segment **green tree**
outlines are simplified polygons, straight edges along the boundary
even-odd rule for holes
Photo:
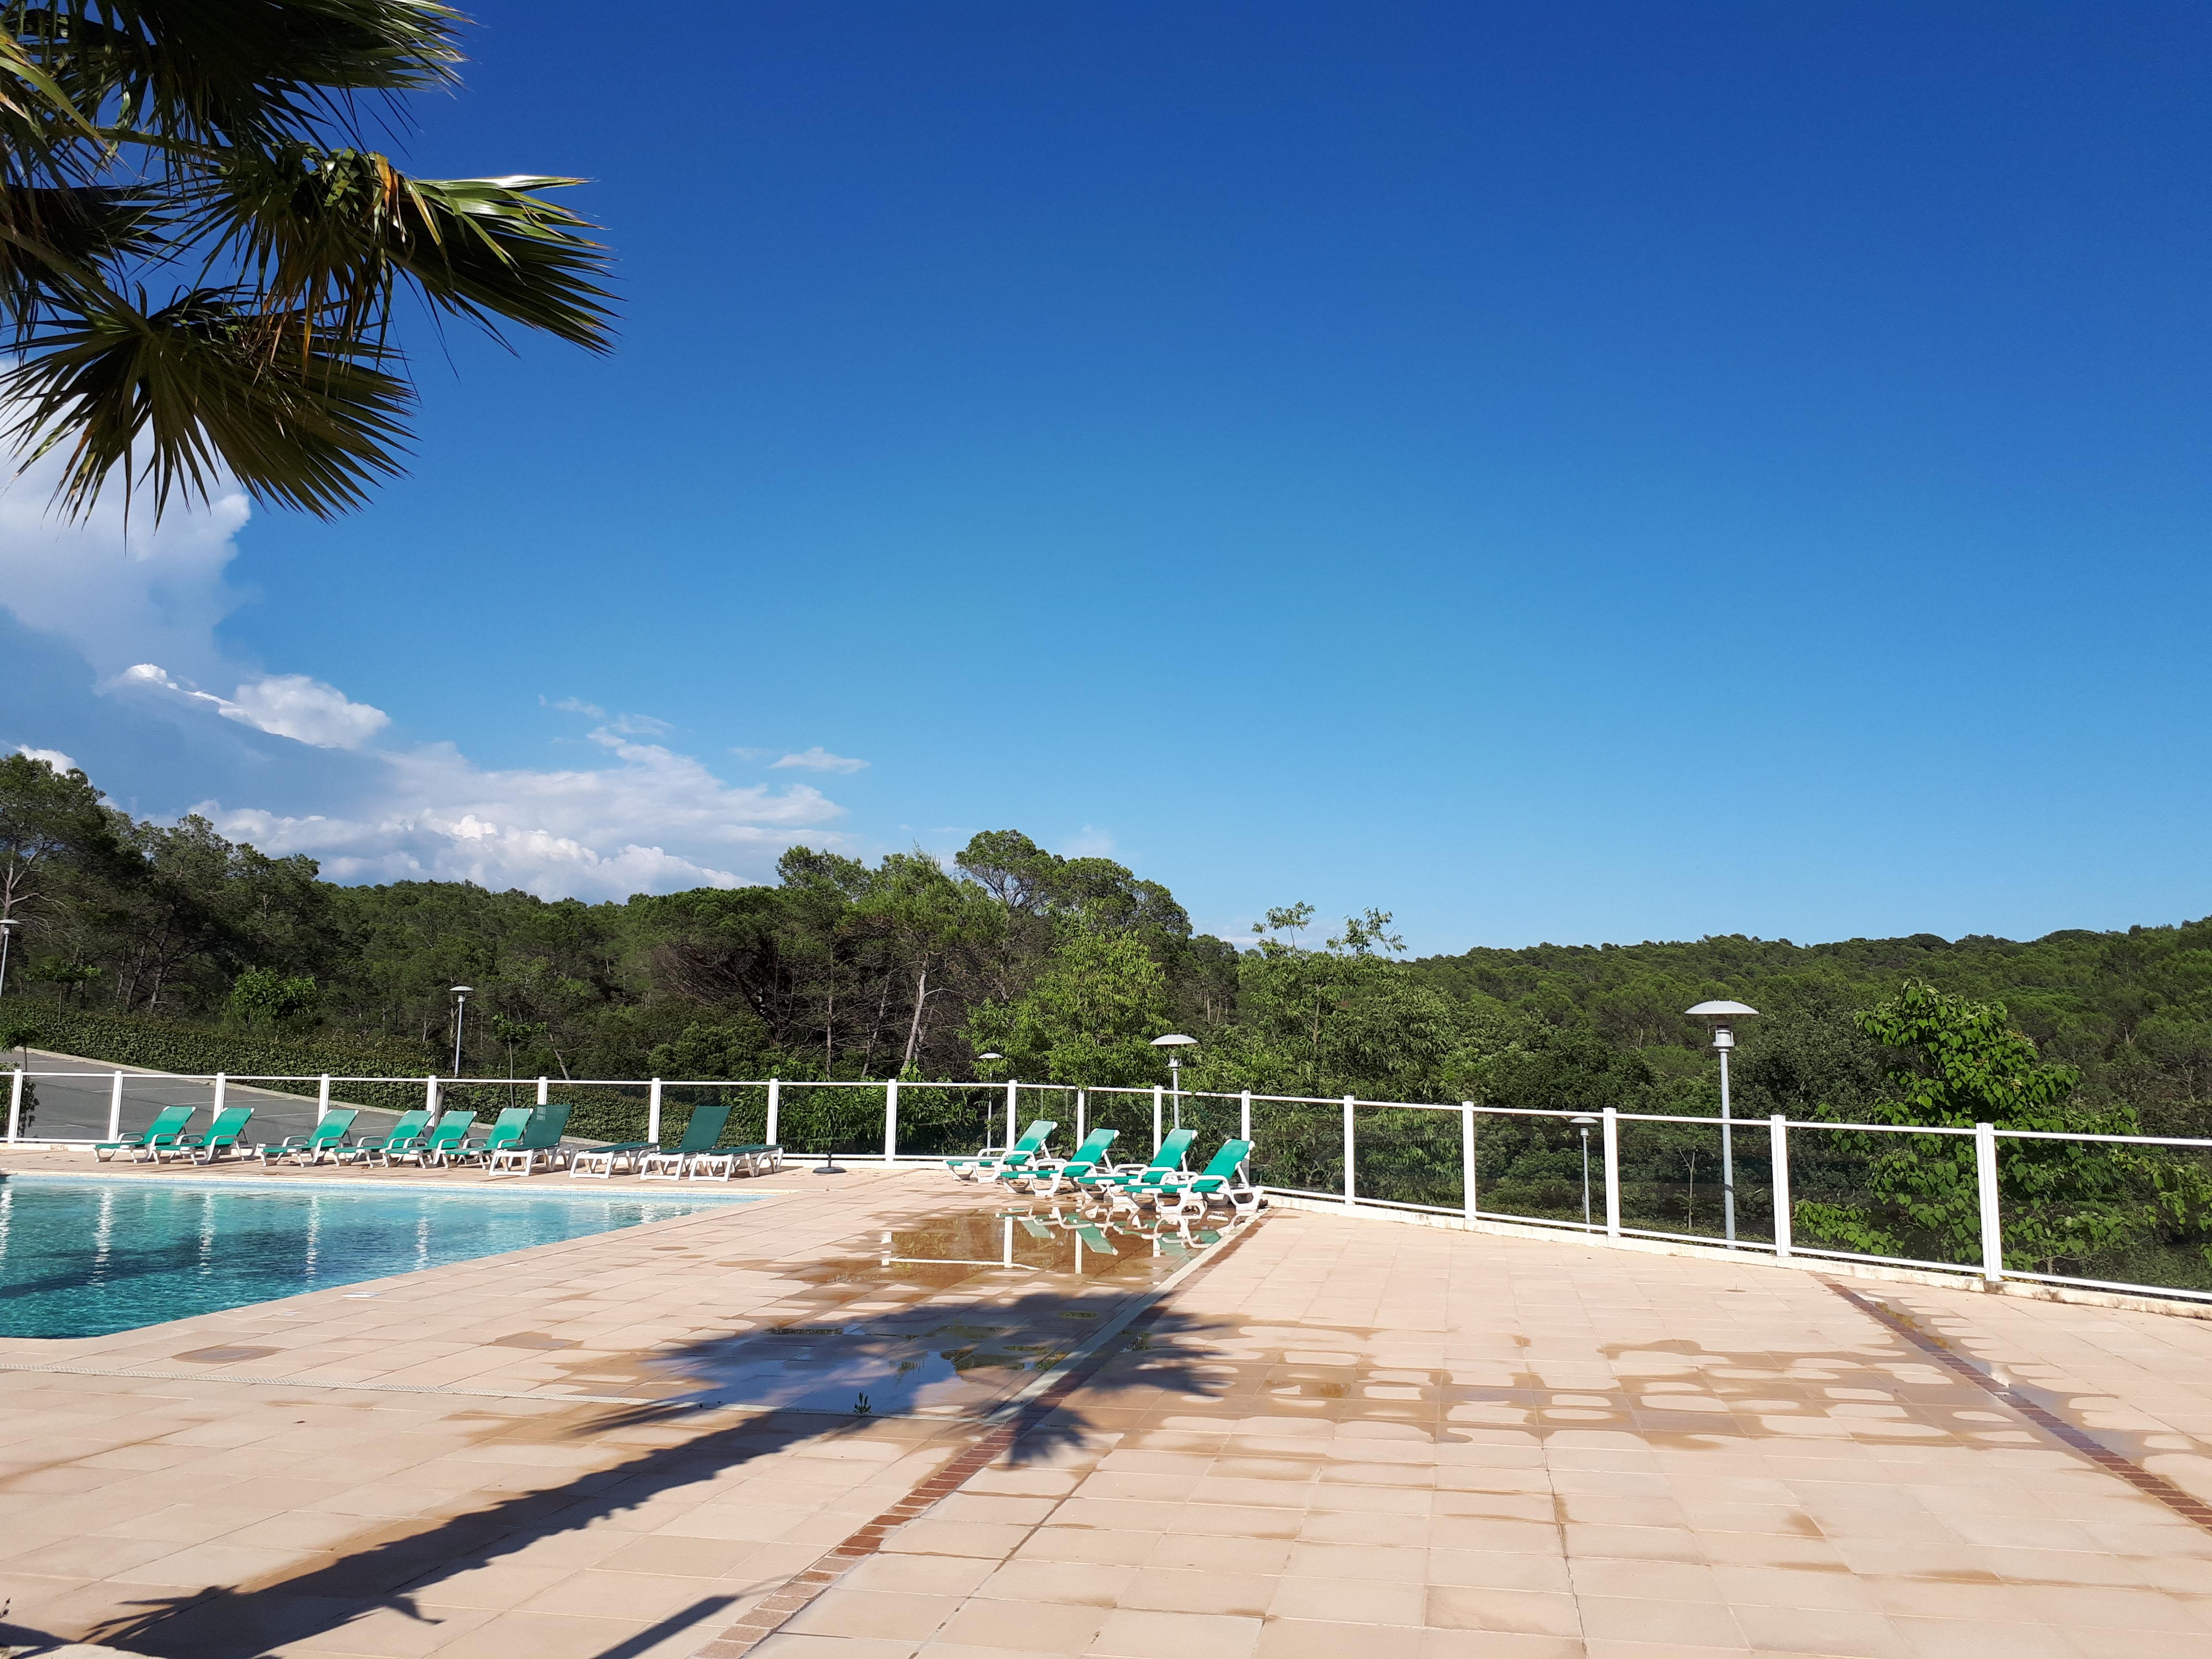
[[[1135,933],[1070,925],[1047,968],[1027,993],[1011,1005],[986,1002],[975,1010],[969,1023],[969,1042],[976,1051],[996,1048],[1006,1054],[1017,1073],[1079,1086],[1132,1085],[1156,1082],[1165,1069],[1150,1040],[1167,1029],[1167,976]]]
[[[532,192],[580,181],[556,177],[414,179],[362,143],[366,129],[404,117],[399,94],[457,86],[461,15],[432,0],[206,0],[184,6],[145,0],[16,0],[0,7],[0,313],[21,356],[0,382],[20,411],[10,438],[68,456],[59,496],[68,511],[85,512],[115,472],[150,486],[157,514],[179,488],[200,497],[225,473],[261,500],[325,515],[360,503],[373,479],[398,471],[411,395],[394,325],[403,298],[421,301],[434,318],[539,330],[596,350],[607,343],[605,257],[580,218]]]
[[[249,1030],[259,1024],[271,1030],[280,1030],[288,1022],[315,1008],[318,1000],[317,984],[312,975],[287,975],[273,969],[256,968],[237,976],[229,995],[230,1008]]]
[[[1899,1057],[1888,1076],[1890,1094],[1863,1103],[1863,1120],[1891,1125],[1970,1128],[1979,1121],[2018,1130],[2124,1135],[2141,1132],[2131,1109],[2085,1108],[2069,1103],[2080,1076],[2075,1067],[2043,1061],[2033,1040],[2013,1028],[2005,1006],[1946,993],[1922,981],[1911,981],[1856,1018],[1861,1031]],[[1998,1170],[2005,1262],[2020,1269],[2053,1272],[2118,1247],[2148,1241],[2164,1225],[2194,1225],[2212,1194],[2189,1168],[2141,1152],[2064,1141],[2001,1140]],[[1797,1222],[1810,1236],[1866,1253],[1967,1261],[1979,1254],[1980,1216],[1975,1150],[1966,1136],[1884,1135],[1866,1163],[1866,1199],[1857,1204],[1802,1200],[1794,1207]]]

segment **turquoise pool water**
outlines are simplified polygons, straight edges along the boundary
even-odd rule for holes
[[[312,1189],[228,1179],[204,1182],[14,1176],[0,1182],[0,1336],[75,1337],[98,1335],[713,1209],[746,1200],[558,1192],[488,1193],[413,1187]]]

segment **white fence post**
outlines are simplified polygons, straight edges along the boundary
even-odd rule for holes
[[[763,1139],[766,1144],[772,1146],[778,1145],[780,1104],[780,1081],[772,1077],[768,1082],[768,1089]]]
[[[1241,1096],[1239,1138],[1249,1143],[1252,1139],[1251,1108],[1251,1091],[1248,1088],[1243,1091]]]
[[[886,1083],[885,1123],[884,1150],[884,1162],[888,1165],[896,1163],[899,1102],[899,1080],[894,1077]]]
[[[648,1121],[646,1139],[658,1145],[661,1138],[663,1087],[661,1079],[656,1077],[649,1080]]]
[[[328,1111],[330,1105],[331,1079],[330,1073],[320,1074],[319,1080],[318,1103],[318,1121]]]
[[[1462,1150],[1464,1218],[1471,1223],[1476,1219],[1478,1210],[1478,1188],[1477,1178],[1474,1109],[1471,1100],[1461,1103],[1462,1146]]]
[[[440,1094],[439,1079],[435,1074],[429,1074],[426,1079],[426,1107],[429,1115],[428,1121],[434,1122],[440,1115]]]
[[[1079,1086],[1075,1091],[1074,1107],[1075,1110],[1075,1144],[1079,1147],[1087,1137],[1087,1091]]]
[[[1974,1129],[1984,1279],[1990,1284],[2001,1282],[2003,1278],[2002,1224],[1994,1124],[1976,1123]]]
[[[19,1066],[13,1070],[10,1089],[7,1136],[8,1141],[14,1142],[18,1139],[22,1095],[25,1085],[25,1073],[22,1066]]]
[[[125,1074],[119,1068],[112,1076],[107,1139],[111,1141],[120,1139],[120,1121],[125,1085]]]
[[[215,1075],[213,1088],[212,1111],[217,1115],[223,1110],[227,1091],[227,1075],[220,1072]]]
[[[1017,1121],[1018,1109],[1018,1082],[1010,1077],[1007,1084],[1005,1107],[1005,1146],[1010,1149],[1015,1145],[1017,1138]]]
[[[1778,1259],[1788,1259],[1792,1254],[1792,1218],[1786,1117],[1777,1113],[1770,1117],[1771,1158],[1772,1169],[1771,1188],[1774,1215],[1774,1233]]]
[[[536,1104],[542,1106],[549,1103],[550,1091],[550,1079],[546,1077],[541,1076],[537,1079]]]
[[[1154,1154],[1158,1153],[1164,1141],[1164,1092],[1161,1085],[1154,1085],[1152,1090],[1152,1138]]]
[[[1342,1099],[1343,1171],[1344,1202],[1347,1210],[1356,1206],[1355,1160],[1356,1146],[1354,1121],[1354,1096],[1348,1094]]]
[[[1602,1111],[1602,1169],[1605,1183],[1606,1232],[1609,1238],[1617,1239],[1621,1236],[1619,1142],[1619,1120],[1616,1108],[1604,1108]]]

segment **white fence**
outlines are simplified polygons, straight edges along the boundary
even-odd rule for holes
[[[362,1085],[403,1090],[433,1113],[458,1091],[508,1090],[545,1104],[556,1091],[617,1091],[645,1112],[644,1139],[660,1141],[671,1093],[763,1091],[763,1139],[780,1142],[812,1091],[878,1096],[880,1124],[811,1151],[895,1164],[932,1162],[945,1150],[902,1143],[902,1109],[945,1090],[990,1101],[989,1122],[975,1121],[975,1133],[1010,1144],[1027,1119],[1053,1115],[1069,1145],[1118,1119],[1124,1149],[1141,1145],[1148,1131],[1152,1150],[1188,1119],[1209,1132],[1195,1149],[1200,1159],[1230,1132],[1258,1143],[1252,1170],[1262,1191],[1311,1202],[1559,1229],[1610,1240],[1645,1239],[1723,1249],[1913,1268],[2001,1281],[2008,1278],[2212,1303],[2212,1288],[2008,1269],[2001,1170],[2008,1143],[2056,1142],[2212,1155],[2212,1139],[2058,1133],[1978,1125],[1964,1128],[1641,1114],[1607,1109],[1588,1113],[1456,1104],[1143,1089],[890,1080],[556,1079],[425,1076],[411,1078],[190,1076],[122,1070],[13,1071],[9,1083],[8,1142],[77,1147],[123,1136],[131,1092],[196,1091],[217,1111],[239,1092],[293,1105],[305,1121]],[[1951,1261],[1832,1249],[1794,1237],[1793,1159],[1802,1167],[1808,1138],[1915,1135],[1969,1142],[1978,1212],[1974,1249]],[[1580,1146],[1582,1216],[1484,1206],[1483,1132],[1517,1123],[1568,1129],[1567,1158]],[[1635,1185],[1623,1181],[1623,1137],[1641,1132],[1687,1140],[1691,1224],[1675,1230],[1624,1212]],[[1403,1122],[1388,1114],[1422,1114],[1424,1173],[1432,1185],[1452,1176],[1448,1153],[1455,1140],[1457,1204],[1390,1196],[1386,1173],[1362,1182],[1363,1124],[1370,1156],[1386,1124],[1403,1139]],[[106,1121],[82,1133],[39,1132],[23,1123],[27,1085],[106,1091]],[[1723,1218],[1719,1231],[1694,1230],[1698,1135],[1709,1130]],[[1765,1211],[1765,1227],[1738,1227],[1739,1170],[1747,1146],[1766,1176],[1752,1207]],[[1326,1186],[1275,1177],[1293,1173],[1269,1136],[1299,1144],[1308,1174],[1333,1162],[1339,1177]]]

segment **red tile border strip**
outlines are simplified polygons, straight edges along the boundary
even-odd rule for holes
[[[1957,1376],[1976,1386],[2099,1468],[2124,1481],[2203,1528],[2212,1532],[2212,1505],[2112,1449],[2086,1431],[2069,1422],[1968,1361],[1940,1340],[1876,1302],[1825,1276],[1821,1283]]]
[[[1045,1389],[1024,1402],[1010,1419],[983,1431],[940,1469],[921,1481],[901,1500],[871,1520],[750,1608],[736,1622],[693,1653],[692,1659],[743,1659],[858,1564],[878,1553],[895,1528],[920,1517],[1010,1449],[1016,1442],[1057,1409],[1124,1347],[1124,1339],[1152,1322],[1167,1304],[1164,1293],[1096,1349],[1071,1364]],[[1210,1271],[1250,1234],[1249,1225],[1214,1248],[1175,1289]]]

